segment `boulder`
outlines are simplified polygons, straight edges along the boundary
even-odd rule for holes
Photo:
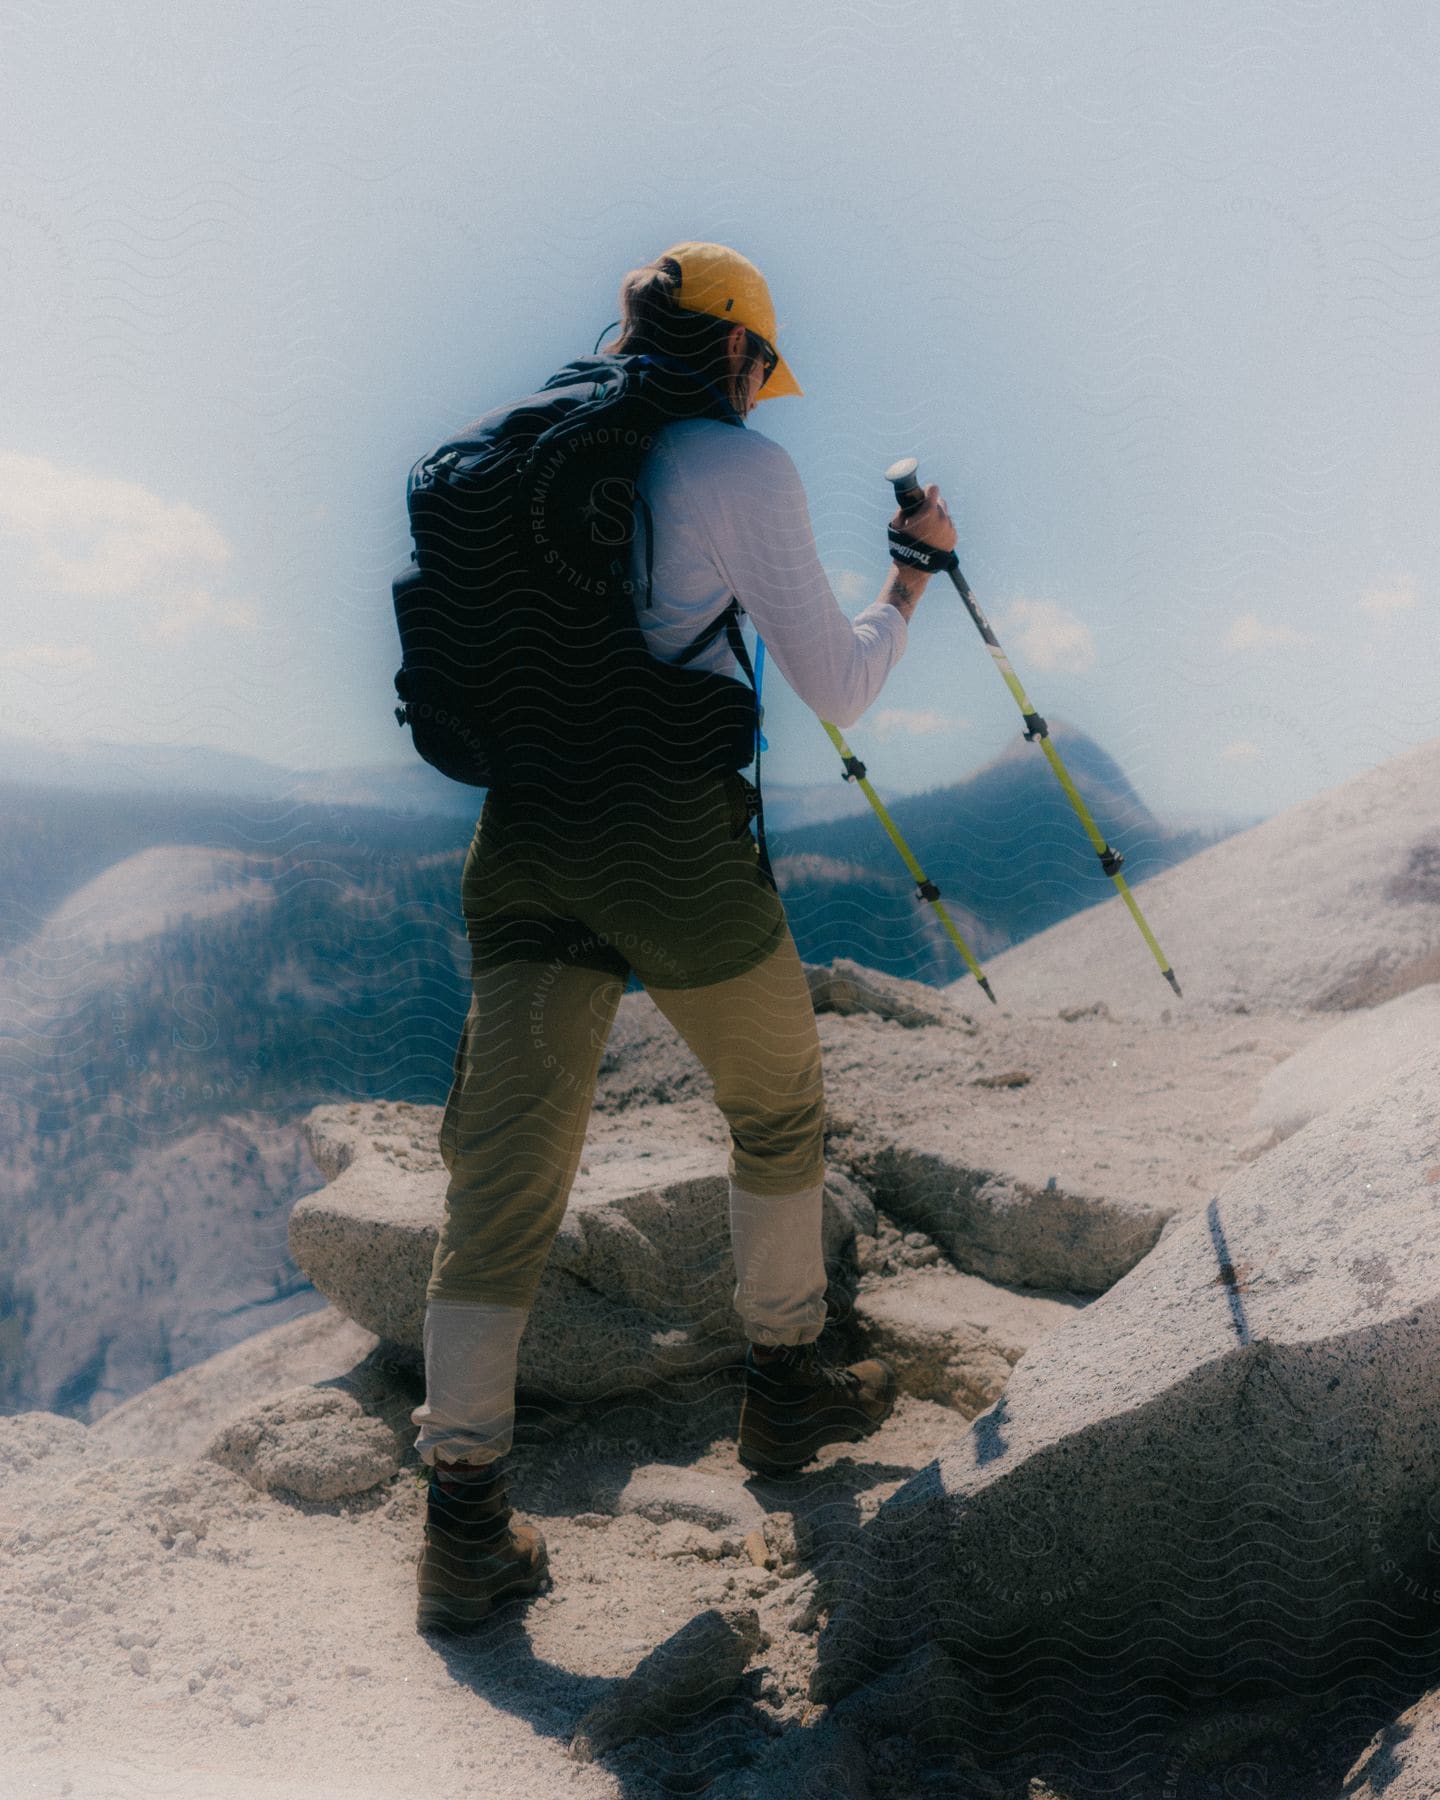
[[[636,1467],[613,1493],[600,1487],[601,1501],[612,1514],[634,1513],[659,1525],[680,1521],[713,1531],[744,1534],[763,1527],[767,1515],[742,1480],[702,1470],[663,1464],[647,1464]]]
[[[89,1443],[106,1447],[112,1455],[153,1457],[184,1461],[202,1454],[221,1427],[237,1414],[299,1385],[317,1385],[352,1373],[377,1349],[377,1338],[327,1304],[316,1310],[268,1329],[148,1387],[105,1414],[90,1427]]]
[[[1388,1075],[1440,1040],[1440,985],[1431,983],[1368,1011],[1350,1014],[1322,1036],[1282,1062],[1264,1078],[1250,1123],[1272,1146],[1322,1114],[1347,1101],[1355,1091],[1357,1069],[1368,1084]]]
[[[762,1645],[763,1633],[753,1608],[727,1607],[702,1611],[641,1661],[632,1672],[582,1716],[571,1742],[571,1755],[579,1762],[591,1762],[632,1738],[656,1732],[680,1731],[693,1727],[701,1713],[731,1695],[750,1660]]]
[[[421,1343],[424,1289],[429,1278],[446,1175],[438,1150],[439,1109],[380,1103],[318,1106],[301,1121],[302,1135],[329,1185],[301,1198],[291,1211],[288,1232],[290,1252],[309,1280],[338,1310],[376,1336],[417,1350]]]
[[[1134,1198],[1102,1197],[1061,1186],[1054,1176],[1041,1187],[1014,1175],[975,1165],[966,1121],[939,1117],[930,1124],[905,1130],[893,1139],[857,1155],[855,1162],[880,1207],[935,1239],[960,1269],[1009,1285],[1080,1294],[1100,1294],[1126,1274],[1154,1245],[1175,1209]]]
[[[885,1503],[861,1536],[822,1639],[814,1696],[832,1701],[922,1648],[938,1648],[980,1693],[968,1725],[997,1735],[1011,1722],[1033,1741],[1055,1712],[1068,1731],[1122,1731],[1151,1698],[1245,1683],[1248,1695],[1313,1693],[1402,1658],[1413,1619],[1434,1593],[1433,1497],[1440,1489],[1440,1242],[1440,1050],[1431,1050],[1238,1174],[1204,1212],[1186,1218],[1117,1286],[1027,1352],[997,1403]]]
[[[814,1011],[847,1015],[861,1012],[870,1013],[909,1028],[944,1024],[974,1030],[956,1004],[923,983],[887,975],[847,959],[838,959],[829,965],[804,964]]]
[[[1347,1773],[1342,1790],[1346,1800],[1433,1800],[1440,1791],[1440,1689],[1431,1689],[1375,1733]]]
[[[664,1106],[626,1111],[622,1139],[602,1146],[581,1166],[520,1347],[520,1389],[556,1399],[585,1402],[667,1381],[681,1382],[740,1360],[745,1345],[732,1302],[735,1279],[729,1238],[727,1178],[716,1170],[715,1148],[694,1145],[693,1130]],[[316,1287],[347,1316],[417,1360],[421,1357],[425,1296],[448,1180],[435,1143],[440,1109],[379,1105],[317,1107],[302,1124],[316,1162],[331,1184],[296,1203],[290,1222],[290,1253]],[[836,1169],[827,1174],[823,1231],[827,1266],[842,1289],[851,1276],[849,1246],[857,1233],[875,1231],[875,1210],[857,1183]]]
[[[402,1464],[403,1444],[393,1427],[366,1413],[356,1397],[337,1388],[301,1387],[239,1415],[221,1429],[204,1453],[260,1491],[289,1493],[306,1500],[330,1501],[369,1490],[394,1475]]]
[[[1084,1303],[1073,1296],[1027,1294],[959,1272],[927,1269],[875,1285],[858,1295],[854,1313],[870,1351],[891,1363],[902,1391],[952,1407],[971,1417],[992,1404],[1003,1390],[1017,1361],[1034,1343],[1074,1317]]]

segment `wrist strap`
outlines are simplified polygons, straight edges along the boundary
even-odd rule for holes
[[[918,569],[927,573],[958,568],[958,558],[955,552],[944,550],[926,543],[891,526],[887,530],[891,559],[900,566]]]

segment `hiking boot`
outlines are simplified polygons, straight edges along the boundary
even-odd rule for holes
[[[436,1461],[430,1477],[424,1539],[417,1566],[418,1584],[417,1630],[464,1632],[485,1621],[495,1606],[511,1598],[534,1594],[547,1580],[548,1562],[543,1535],[533,1526],[513,1523],[503,1474],[494,1463],[477,1467]]]
[[[813,1343],[790,1347],[748,1346],[745,1365],[745,1387],[739,1426],[739,1460],[748,1470],[773,1477],[795,1472],[809,1462],[823,1445],[860,1440],[877,1429],[893,1409],[896,1390],[894,1374],[885,1362],[869,1359],[844,1368],[828,1361]]]

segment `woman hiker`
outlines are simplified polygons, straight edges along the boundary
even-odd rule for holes
[[[782,906],[750,830],[749,786],[735,771],[696,777],[654,769],[643,783],[608,787],[602,802],[491,787],[463,871],[462,900],[473,963],[473,994],[439,1135],[449,1185],[424,1318],[426,1400],[413,1412],[419,1457],[432,1468],[419,1570],[419,1629],[467,1630],[503,1599],[537,1591],[547,1571],[540,1532],[513,1520],[502,1462],[511,1447],[518,1344],[577,1170],[604,1043],[631,971],[705,1068],[730,1131],[730,1218],[737,1310],[747,1339],[739,1460],[762,1475],[798,1472],[821,1446],[875,1431],[894,1405],[895,1378],[878,1360],[838,1368],[818,1353],[827,1284],[821,1244],[824,1116],[820,1048],[808,986]],[[604,351],[672,359],[719,389],[733,416],[681,417],[658,430],[635,483],[635,569],[648,551],[647,604],[636,603],[645,643],[655,658],[735,674],[734,640],[719,625],[734,596],[794,691],[822,718],[847,727],[870,706],[905,648],[908,623],[929,575],[896,563],[876,601],[848,621],[818,560],[803,485],[787,451],[742,423],[759,400],[802,392],[777,347],[773,302],[759,269],[726,246],[688,241],[623,279],[619,335]],[[920,510],[891,522],[911,537],[949,551],[957,535],[934,485]]]

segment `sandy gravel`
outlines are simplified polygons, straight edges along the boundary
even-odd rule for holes
[[[733,1453],[738,1387],[728,1378],[664,1402],[596,1409],[583,1421],[530,1417],[516,1458],[515,1497],[545,1527],[555,1580],[553,1591],[471,1641],[420,1638],[412,1623],[424,1494],[410,1470],[358,1499],[320,1506],[258,1493],[215,1463],[97,1457],[81,1424],[34,1413],[0,1421],[0,1537],[5,1553],[0,1658],[0,1735],[8,1748],[6,1796],[179,1797],[387,1800],[438,1773],[476,1793],[510,1797],[635,1795],[673,1791],[676,1771],[696,1764],[720,1769],[764,1732],[805,1718],[814,1629],[787,1625],[814,1593],[813,1576],[758,1568],[741,1546],[712,1559],[665,1550],[676,1524],[591,1510],[639,1465],[658,1460],[716,1476],[718,1489],[803,1521],[821,1538],[851,1531],[954,1430],[954,1413],[905,1398],[883,1431],[861,1449],[833,1446],[802,1484],[744,1483]],[[703,1608],[735,1597],[754,1602],[773,1637],[732,1710],[674,1741],[643,1740],[606,1768],[571,1763],[564,1748],[580,1715],[645,1654]]]

